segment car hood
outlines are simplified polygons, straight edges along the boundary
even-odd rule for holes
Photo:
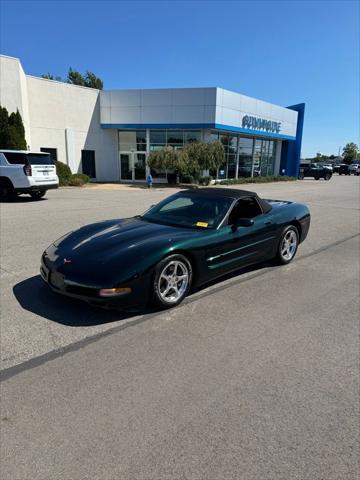
[[[115,275],[118,282],[121,271],[121,279],[129,278],[142,272],[155,263],[167,253],[176,247],[179,242],[201,235],[201,231],[158,224],[145,221],[135,217],[135,218],[111,220],[88,225],[68,234],[55,242],[47,249],[46,253],[49,259],[55,266],[56,270],[75,281],[82,283],[108,283],[108,279]]]

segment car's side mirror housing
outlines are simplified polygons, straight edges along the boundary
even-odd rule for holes
[[[254,220],[249,218],[238,218],[234,224],[232,226],[232,230],[234,231],[239,227],[249,227],[253,225],[254,225]]]

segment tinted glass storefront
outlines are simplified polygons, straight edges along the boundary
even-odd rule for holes
[[[121,180],[146,180],[146,156],[152,151],[161,149],[167,146],[177,149],[182,149],[186,143],[202,140],[202,130],[167,130],[163,129],[147,131],[143,130],[119,130],[119,171]],[[231,178],[274,175],[276,142],[268,139],[254,138],[224,132],[212,131],[209,140],[222,142],[225,151],[224,162],[217,172],[209,172],[214,178]],[[152,170],[153,179],[166,179],[166,172]]]
[[[211,141],[219,141],[223,144],[225,152],[224,164],[219,168],[218,175],[219,178],[232,178],[258,176],[266,176],[274,174],[275,156],[275,148],[276,144],[273,140],[263,139],[258,139],[231,134],[213,131],[210,136]]]
[[[149,130],[149,151],[147,151],[147,134],[145,129],[136,131],[124,130],[119,130],[119,163],[120,179],[133,181],[136,180],[145,180],[146,176],[146,156],[150,151],[159,150],[167,146],[170,146],[175,149],[182,149],[184,144],[201,140],[201,130]],[[162,179],[166,180],[167,175],[165,171],[161,170],[152,170],[151,173],[155,179]]]

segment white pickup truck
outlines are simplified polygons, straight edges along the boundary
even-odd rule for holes
[[[23,193],[30,194],[33,199],[39,199],[43,197],[48,189],[58,188],[59,180],[56,172],[56,168],[49,154],[50,153],[8,150],[0,150],[0,199],[10,198]]]

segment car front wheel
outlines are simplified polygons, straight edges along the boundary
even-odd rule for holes
[[[285,228],[282,233],[278,248],[277,257],[278,262],[283,265],[291,262],[295,255],[297,251],[299,240],[299,236],[297,228],[291,225]]]
[[[176,254],[167,257],[158,263],[155,269],[155,273],[153,281],[153,298],[156,305],[162,308],[170,308],[179,304],[186,296],[190,289],[192,278],[192,268],[190,263],[186,257],[180,254]]]

